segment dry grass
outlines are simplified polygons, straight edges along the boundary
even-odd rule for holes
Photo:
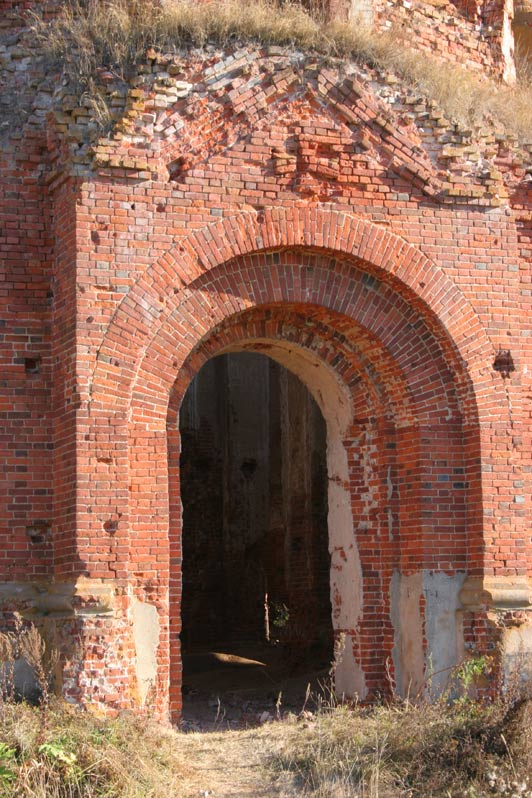
[[[468,661],[456,670],[452,692],[460,695],[452,701],[450,691],[433,704],[402,702],[371,708],[335,706],[330,701],[314,713],[302,710],[300,715],[254,729],[203,734],[183,734],[127,713],[113,720],[99,719],[92,714],[49,697],[49,668],[53,663],[36,627],[20,624],[13,634],[0,634],[4,680],[0,694],[0,795],[4,798],[184,798],[199,794],[282,795],[304,798],[488,798],[495,794],[504,798],[526,798],[531,795],[532,742],[530,734],[532,703],[504,698],[485,706],[468,698],[470,688],[490,664],[483,658]],[[16,702],[5,664],[13,665],[21,653],[30,663],[41,686],[40,703],[36,706]]]
[[[278,0],[228,0],[198,3],[191,0],[108,0],[67,0],[59,18],[46,22],[34,12],[31,24],[39,47],[50,61],[65,68],[65,73],[87,88],[99,67],[111,69],[123,77],[128,76],[150,47],[160,51],[175,52],[191,46],[202,48],[209,43],[224,46],[239,43],[275,44],[357,62],[395,73],[411,89],[436,102],[449,118],[467,125],[491,123],[513,133],[525,141],[532,139],[532,87],[529,70],[521,69],[522,81],[512,89],[478,77],[457,65],[440,62],[426,54],[413,51],[407,42],[402,42],[392,33],[380,36],[360,22],[354,24],[325,21],[319,13],[310,13],[297,3]]]
[[[165,798],[169,795],[180,796],[179,787],[187,770],[179,753],[177,733],[146,720],[127,715],[112,721],[101,720],[90,713],[53,699],[50,692],[57,660],[53,644],[46,645],[38,629],[32,624],[15,617],[14,631],[0,634],[0,796],[6,798]],[[35,706],[17,700],[15,669],[20,659],[24,659],[33,672],[36,688],[33,692]]]
[[[42,709],[23,704],[4,704],[0,718],[0,795],[4,798],[24,796],[35,798],[137,798],[165,798],[182,795],[181,786],[188,769],[179,752],[179,734],[145,720],[126,715],[114,720],[99,720],[91,714],[58,702],[49,709],[46,728],[42,729]]]
[[[414,705],[407,703],[367,708],[330,707],[250,730],[184,735],[126,714],[116,720],[100,720],[86,712],[61,704],[51,705],[43,738],[40,709],[23,704],[4,705],[0,719],[0,795],[4,798],[182,798],[211,791],[216,795],[232,794],[297,796],[301,798],[487,798],[496,794],[505,798],[525,798],[531,794],[532,744],[530,740],[531,703],[512,705],[502,701],[486,706],[463,700],[453,703]]]
[[[528,731],[531,709],[510,710],[502,701],[487,706],[461,701],[454,704],[440,702],[434,705],[400,704],[366,710],[341,707],[314,716],[308,715],[293,724],[291,734],[285,734],[282,750],[271,764],[279,772],[293,774],[301,796],[313,798],[484,798],[496,794],[510,798],[530,795],[530,769],[532,749]]]

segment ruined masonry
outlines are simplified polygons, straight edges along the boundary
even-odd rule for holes
[[[386,73],[296,50],[241,44],[225,51],[214,46],[169,55],[150,50],[127,85],[109,70],[95,76],[115,121],[104,134],[88,95],[73,93],[66,78],[47,70],[31,50],[23,14],[33,3],[0,2],[0,221],[1,603],[4,628],[11,628],[16,613],[33,621],[62,653],[58,687],[67,699],[108,711],[148,707],[162,717],[181,716],[181,618],[193,640],[209,627],[222,634],[220,603],[230,618],[238,602],[213,566],[201,563],[222,539],[226,582],[248,584],[255,607],[256,562],[282,596],[280,573],[298,602],[313,607],[310,621],[327,616],[336,644],[337,691],[369,700],[394,685],[400,693],[420,694],[432,672],[442,686],[451,668],[469,655],[489,654],[496,664],[491,688],[532,677],[531,374],[532,150],[502,131],[465,129]],[[365,0],[363,12],[379,31],[395,26],[422,50],[509,82],[514,79],[514,37],[530,41],[532,6],[507,0]],[[250,495],[263,501],[250,510],[245,533],[237,522]],[[237,459],[228,473],[222,461],[232,440]],[[271,415],[250,413],[263,394]],[[237,618],[242,635],[256,622],[250,615]],[[233,430],[240,418],[248,425],[236,446]],[[346,16],[355,12],[338,2],[330,13]],[[182,584],[194,594],[181,612]],[[205,477],[211,460],[225,477]],[[268,424],[280,434],[258,439]],[[215,394],[226,406],[207,406]]]

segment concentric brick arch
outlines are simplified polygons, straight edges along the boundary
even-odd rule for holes
[[[208,271],[181,292],[181,300],[146,347],[133,377],[125,432],[128,441],[130,494],[128,520],[132,573],[141,573],[146,556],[145,545],[146,518],[156,540],[169,540],[169,562],[179,562],[181,523],[179,488],[179,436],[176,413],[191,377],[209,357],[250,339],[252,349],[260,339],[271,342],[292,340],[297,347],[315,349],[317,360],[331,368],[348,388],[353,411],[352,425],[334,441],[335,451],[344,451],[345,472],[329,474],[333,484],[349,485],[349,496],[341,500],[365,527],[365,544],[359,550],[365,569],[374,570],[377,551],[383,589],[365,603],[362,618],[350,616],[340,630],[350,638],[350,678],[359,666],[365,673],[364,689],[377,689],[383,679],[386,648],[379,646],[371,618],[377,611],[392,640],[389,587],[394,572],[466,568],[467,554],[465,483],[442,499],[439,484],[427,488],[432,473],[440,467],[446,476],[465,470],[462,416],[453,374],[437,340],[418,312],[384,282],[371,278],[357,265],[305,250],[285,250],[236,258]],[[180,578],[170,568],[170,653],[173,672],[179,674],[179,652],[174,650],[179,629],[179,591]],[[444,506],[449,519],[442,523],[423,522],[421,500]],[[369,582],[357,577],[355,567],[347,584],[358,584],[369,598],[374,590]],[[349,540],[353,524],[343,516],[343,525],[334,525],[335,532]],[[481,519],[470,514],[467,520],[470,537],[481,529]],[[178,676],[171,679],[173,706],[179,705]],[[381,539],[381,526],[395,530],[392,544]],[[163,515],[161,500],[166,490],[169,497],[169,516]],[[150,463],[152,489],[146,479],[146,462]],[[402,497],[388,492],[395,483]]]
[[[397,364],[383,346],[378,346],[365,330],[357,327],[357,342],[362,346],[353,346],[353,341],[337,331],[333,323],[334,315],[325,322],[322,308],[308,304],[300,305],[282,303],[255,307],[228,317],[210,331],[191,351],[179,370],[179,376],[172,385],[168,407],[168,426],[177,426],[180,404],[191,380],[209,359],[223,352],[249,348],[268,353],[274,343],[281,341],[288,347],[294,346],[316,353],[316,358],[337,375],[346,390],[352,391],[355,383],[359,383],[363,404],[372,406],[372,416],[400,423],[415,416],[415,402],[406,379]],[[321,407],[322,401],[311,380],[302,379]],[[372,363],[376,356],[381,360],[378,372]],[[367,408],[358,415],[368,415]],[[341,316],[334,320],[338,326]],[[254,344],[257,340],[265,343]]]
[[[140,591],[144,580],[157,576],[162,592],[155,600],[167,625],[161,628],[161,690],[168,681],[169,655],[178,674],[179,656],[175,655],[180,553],[179,440],[176,418],[180,400],[201,360],[223,347],[224,325],[233,325],[231,343],[288,338],[283,323],[295,307],[298,315],[294,342],[304,347],[309,323],[322,325],[323,350],[315,350],[319,360],[330,363],[350,388],[353,409],[357,407],[356,379],[368,388],[360,413],[340,444],[345,451],[351,509],[358,512],[368,544],[360,549],[368,573],[377,573],[379,578],[364,580],[364,617],[349,626],[352,663],[363,664],[370,689],[377,689],[384,677],[384,652],[390,655],[393,636],[390,602],[391,581],[396,571],[406,579],[417,573],[481,569],[483,549],[479,422],[503,408],[488,367],[492,348],[472,308],[450,280],[415,248],[376,225],[330,211],[304,209],[239,215],[194,233],[147,270],[118,309],[101,345],[91,387],[89,422],[96,440],[111,436],[117,456],[109,465],[109,483],[122,485],[110,498],[105,492],[94,502],[90,522],[97,535],[111,513],[116,520],[115,547]],[[275,335],[259,320],[270,307],[277,307],[279,325]],[[381,617],[388,643],[381,647],[376,636],[374,618]],[[171,682],[173,708],[179,710],[179,678]],[[398,528],[392,544],[383,544],[383,530]],[[381,408],[375,420],[367,409],[371,396]],[[194,350],[203,352],[189,369]],[[175,595],[168,613],[168,595]]]
[[[380,384],[398,382],[410,401],[417,409],[410,412],[408,424],[415,415],[420,423],[427,412],[458,415],[461,411],[454,377],[437,341],[419,315],[389,287],[374,279],[369,286],[363,272],[349,263],[340,263],[308,252],[294,251],[271,254],[263,254],[233,261],[214,269],[193,284],[191,292],[184,292],[183,301],[165,320],[165,324],[144,352],[133,383],[133,393],[141,397],[146,417],[152,409],[154,418],[164,414],[169,391],[195,339],[197,344],[212,335],[214,329],[226,319],[249,309],[278,304],[284,305],[288,314],[291,303],[296,303],[301,332],[318,320],[326,331],[327,342],[340,350],[347,345],[353,357],[366,365],[358,370],[359,375],[371,370],[380,376]],[[434,395],[429,407],[422,407],[430,383]],[[396,396],[394,403],[397,413],[402,400]],[[182,340],[185,326],[187,343]]]
[[[388,317],[391,340],[400,352],[409,345],[393,312],[401,309],[388,303],[388,289],[379,295],[383,308],[366,302],[373,313],[366,337],[383,359],[369,372],[363,356],[376,358],[372,348],[361,353],[352,343],[365,334],[351,316],[343,316],[312,303],[314,297],[310,284],[301,285],[301,274],[281,256],[262,256],[260,268],[251,260],[245,266],[238,260],[230,267],[210,272],[208,288],[197,280],[196,291],[171,318],[173,325],[164,338],[147,348],[135,385],[131,416],[139,421],[130,428],[130,450],[137,451],[137,435],[144,439],[146,422],[156,425],[163,420],[168,406],[167,422],[170,562],[179,562],[181,541],[181,502],[179,492],[179,405],[192,377],[208,359],[223,352],[243,349],[273,350],[279,341],[316,352],[316,359],[336,373],[349,393],[353,411],[351,424],[340,437],[330,430],[330,413],[323,412],[329,429],[328,446],[336,453],[344,451],[345,472],[329,468],[330,486],[347,494],[339,503],[350,508],[349,519],[343,514],[331,521],[331,550],[340,554],[331,574],[350,573],[347,584],[357,584],[367,603],[341,615],[336,628],[350,642],[342,689],[353,690],[353,679],[360,694],[383,686],[385,660],[392,650],[379,644],[372,621],[377,611],[388,639],[393,639],[388,587],[394,573],[404,573],[423,567],[436,570],[466,568],[467,539],[463,525],[466,500],[463,491],[443,500],[448,513],[456,514],[457,521],[450,519],[435,531],[431,523],[423,529],[421,500],[439,503],[438,489],[419,491],[422,481],[429,478],[439,459],[445,458],[446,472],[457,472],[465,468],[462,448],[453,449],[453,442],[462,436],[460,417],[438,430],[444,419],[440,411],[438,381],[444,394],[452,387],[452,374],[445,373],[445,363],[440,359],[439,368],[432,368],[438,352],[426,348],[421,368],[428,376],[420,391],[434,396],[424,420],[425,436],[430,435],[430,445],[424,444],[415,409],[416,403],[399,361],[376,338],[370,327]],[[179,707],[179,635],[180,577],[170,578],[170,685],[173,707]],[[194,313],[199,320],[192,334],[198,343],[184,359],[178,352],[191,348],[180,340],[179,325],[182,319],[192,320]],[[299,304],[258,305],[257,296],[272,300],[271,286],[283,284],[283,293]],[[379,577],[384,587],[377,598],[371,598],[373,587],[362,575],[375,569],[375,552],[379,551]],[[346,560],[345,541],[356,537],[353,518],[366,528],[361,541]],[[139,515],[131,506],[130,528],[143,527],[147,507],[142,504]],[[388,403],[402,403],[401,389],[408,397],[407,407],[400,413],[386,413]],[[394,538],[381,540],[380,523],[395,525]],[[219,298],[225,291],[226,297],[216,309],[209,305],[209,292]],[[247,296],[247,308],[235,313],[235,297]],[[401,502],[381,486],[394,483],[400,491]],[[167,375],[177,371],[168,404]],[[469,518],[470,534],[481,527],[480,519]],[[138,475],[134,462],[130,476],[140,483],[143,466]],[[316,269],[313,280],[321,285],[324,276]],[[338,590],[338,602],[349,604],[348,597]],[[410,424],[402,429],[392,422],[399,419]],[[424,327],[416,329],[420,339],[428,332]],[[154,448],[149,462],[160,461]],[[303,304],[295,284],[309,301]],[[402,376],[399,391],[392,390],[398,378]],[[309,262],[295,254],[305,267]],[[164,478],[162,464],[159,485]]]
[[[492,378],[488,366],[493,349],[473,309],[456,285],[418,249],[380,226],[343,213],[321,208],[282,208],[256,213],[244,213],[222,220],[192,234],[171,249],[141,277],[117,310],[100,348],[91,387],[94,400],[100,395],[112,396],[117,404],[127,408],[129,389],[135,379],[143,354],[164,328],[165,323],[197,280],[214,268],[237,258],[244,258],[256,253],[288,249],[311,250],[326,256],[349,258],[390,285],[409,302],[426,321],[454,364],[456,384],[467,383],[480,417],[493,411],[493,395],[487,408],[484,387]],[[502,398],[497,411],[506,414]]]

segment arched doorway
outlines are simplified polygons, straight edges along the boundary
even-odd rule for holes
[[[334,637],[335,687],[340,694],[368,699],[389,689],[388,673],[401,693],[418,693],[427,679],[427,653],[436,650],[442,673],[460,658],[459,596],[465,575],[464,483],[460,478],[464,470],[460,406],[452,376],[429,330],[403,300],[376,281],[362,277],[357,302],[365,317],[363,325],[346,315],[309,303],[273,303],[231,314],[205,336],[184,363],[170,399],[168,424],[170,484],[179,489],[172,490],[170,528],[176,530],[175,542],[181,541],[183,482],[179,470],[180,434],[176,428],[179,408],[193,377],[216,356],[245,351],[266,353],[300,379],[309,389],[323,413],[327,431],[328,509],[329,549],[331,556],[330,585]],[[170,623],[178,635],[181,593],[171,593]],[[445,516],[436,518],[435,506],[445,508]],[[180,651],[175,647],[176,661],[181,668]],[[456,480],[449,486],[449,474]]]
[[[487,364],[492,354],[483,329],[458,289],[418,251],[379,227],[342,215],[319,210],[286,216],[283,211],[228,220],[186,240],[152,268],[124,301],[100,351],[91,406],[95,430],[112,428],[117,452],[128,456],[116,459],[115,478],[128,481],[115,510],[122,516],[116,539],[129,554],[128,565],[136,600],[154,604],[161,622],[157,656],[158,701],[179,719],[181,704],[181,516],[179,407],[192,379],[211,357],[229,352],[270,347],[269,354],[304,381],[321,408],[327,425],[328,490],[333,628],[344,650],[335,676],[346,692],[369,698],[387,685],[387,664],[400,692],[421,690],[431,664],[443,672],[460,658],[464,639],[476,639],[470,616],[459,605],[465,574],[480,575],[483,565],[481,448],[490,433],[489,414],[498,403]],[[479,426],[478,399],[483,421]]]
[[[328,540],[328,487],[326,453],[326,425],[321,411],[305,384],[276,360],[255,350],[221,355],[207,361],[192,381],[184,397],[180,413],[181,452],[180,483],[183,512],[183,595],[181,603],[184,711],[199,712],[215,695],[236,718],[254,706],[260,712],[274,709],[279,692],[283,694],[283,707],[297,710],[304,702],[307,684],[327,679],[333,654],[330,594],[330,560]]]

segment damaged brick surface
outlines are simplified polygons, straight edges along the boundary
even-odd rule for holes
[[[181,589],[180,405],[191,380],[211,357],[225,352],[264,351],[303,381],[318,403],[327,427],[330,586],[333,630],[343,646],[336,673],[340,691],[369,699],[387,687],[387,660],[399,690],[424,684],[430,667],[450,668],[470,651],[502,652],[501,671],[508,676],[530,647],[531,330],[532,190],[530,148],[500,131],[467,129],[445,118],[436,106],[372,69],[277,47],[192,50],[174,56],[151,51],[127,83],[103,72],[98,77],[114,122],[104,136],[89,97],[75,95],[65,79],[44,74],[26,50],[14,3],[4,3],[0,56],[9,81],[5,97],[21,101],[12,122],[1,129],[1,401],[4,481],[0,490],[2,604],[7,623],[15,610],[35,620],[61,647],[65,696],[110,711],[154,704],[159,714],[179,717],[181,702],[180,611]],[[374,23],[382,26],[387,12],[413,30],[421,46],[503,74],[500,33],[508,11],[500,5],[471,10],[461,5],[404,2],[372,7]]]

